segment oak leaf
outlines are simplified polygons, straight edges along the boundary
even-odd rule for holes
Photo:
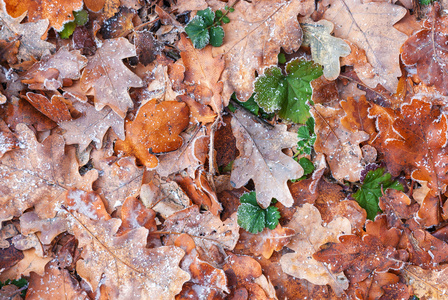
[[[448,94],[448,71],[447,67],[448,59],[448,16],[439,17],[440,4],[435,2],[429,17],[423,24],[424,28],[413,35],[403,44],[401,56],[404,64],[408,66],[416,64],[417,72],[418,77],[427,85],[433,85],[444,94]]]
[[[121,140],[125,140],[124,125],[124,120],[109,107],[105,107],[99,111],[95,109],[95,107],[88,103],[83,103],[77,101],[73,103],[73,107],[82,114],[78,119],[61,121],[58,125],[65,130],[63,135],[67,145],[78,144],[78,151],[82,152],[88,147],[91,142],[95,143],[97,149],[101,148],[103,143],[103,138],[110,127]]]
[[[253,116],[246,112],[240,109],[235,112],[231,122],[233,131],[240,154],[233,163],[231,177],[231,181],[236,188],[243,186],[251,179],[253,179],[255,186],[257,202],[262,208],[266,208],[270,205],[272,198],[275,198],[285,206],[290,207],[294,202],[287,185],[287,180],[300,178],[303,174],[303,170],[299,164],[292,158],[282,153],[282,149],[296,146],[298,141],[297,135],[291,132],[286,132],[286,125],[277,125],[272,128],[267,128],[266,126],[255,121]]]
[[[125,38],[118,38],[104,41],[103,45],[96,52],[94,56],[90,58],[87,65],[82,74],[81,81],[81,88],[90,95],[94,95],[95,109],[100,110],[107,105],[113,109],[120,117],[125,118],[128,108],[133,107],[133,103],[128,93],[129,87],[140,87],[144,84],[141,79],[131,71],[123,64],[122,59],[136,55],[135,47]]]
[[[347,129],[353,132],[359,131],[363,131],[367,133],[372,137],[376,133],[375,126],[375,121],[368,117],[370,105],[365,96],[360,96],[358,100],[352,97],[348,97],[347,100],[340,101],[340,104],[346,114],[341,120],[341,124]]]
[[[353,182],[360,180],[361,172],[364,168],[364,161],[361,149],[359,143],[369,140],[369,136],[366,132],[362,131],[353,132],[347,129],[340,123],[345,114],[341,108],[325,107],[316,103],[312,112],[316,122],[315,129],[317,136],[314,146],[316,152],[325,154],[332,173],[333,177],[339,181],[347,180]]]
[[[96,180],[98,175],[96,171],[92,170],[81,176],[78,171],[79,166],[75,156],[75,149],[70,147],[64,152],[64,141],[61,135],[54,134],[46,138],[42,144],[38,142],[33,132],[25,124],[19,124],[16,128],[16,132],[21,148],[16,150],[7,152],[0,161],[0,179],[2,183],[0,190],[0,220],[6,220],[16,216],[20,216],[23,211],[34,206],[39,218],[51,218],[55,216],[57,207],[64,202],[64,192],[71,188],[79,188],[92,191],[92,183]]]
[[[332,23],[326,20],[321,20],[317,22],[308,21],[300,23],[304,36],[302,45],[306,46],[310,46],[313,62],[323,65],[323,74],[327,80],[334,80],[339,76],[340,70],[340,58],[349,55],[351,50],[348,44],[340,38],[333,37],[331,34],[333,30],[334,26]]]
[[[183,141],[179,134],[189,125],[189,110],[187,106],[184,102],[170,101],[164,101],[158,104],[156,100],[152,100],[141,106],[134,121],[126,121],[126,140],[117,142],[115,146],[116,151],[129,155],[135,155],[146,167],[151,168],[157,167],[158,159],[153,153],[158,153],[172,151],[177,149],[182,146]]]
[[[10,268],[0,273],[0,282],[4,282],[8,279],[12,280],[19,279],[23,276],[29,276],[31,272],[35,272],[41,276],[45,273],[45,265],[53,259],[50,257],[41,257],[37,255],[35,249],[30,249],[20,252],[23,253],[23,258],[19,262],[15,264]]]
[[[408,265],[401,272],[407,284],[409,284],[413,289],[414,294],[422,299],[428,299],[447,300],[448,298],[447,292],[448,288],[448,269],[446,266],[438,267],[434,269],[425,270],[418,266]]]
[[[114,299],[144,298],[159,299],[172,299],[181,289],[183,284],[191,277],[177,266],[184,255],[184,251],[177,247],[167,246],[149,249],[145,248],[148,233],[148,229],[141,227],[131,230],[119,236],[116,234],[121,224],[121,220],[110,217],[102,203],[100,198],[93,193],[88,193],[78,190],[72,190],[67,194],[68,206],[67,215],[71,224],[70,230],[79,241],[79,247],[83,247],[82,258],[76,264],[77,273],[91,285],[93,291],[103,284],[107,294]]]
[[[32,105],[39,111],[55,122],[60,122],[73,120],[72,119],[70,112],[66,104],[67,100],[63,97],[59,95],[53,95],[50,100],[44,95],[31,92],[27,92],[26,97],[27,101]]]
[[[345,218],[338,218],[332,221],[325,226],[322,226],[322,219],[317,208],[307,203],[297,209],[292,219],[286,226],[295,230],[296,235],[287,246],[289,248],[295,251],[294,253],[288,253],[283,255],[280,261],[283,271],[288,274],[298,278],[303,278],[316,285],[324,285],[329,284],[335,293],[339,296],[348,288],[349,283],[344,274],[340,271],[333,272],[324,264],[314,259],[312,254],[317,251],[320,246],[328,242],[336,242],[338,235],[351,233],[351,226],[349,220]]]
[[[59,234],[64,232],[68,229],[68,225],[67,221],[63,216],[57,215],[53,218],[43,219],[39,218],[35,211],[23,213],[20,217],[20,226],[22,235],[27,235],[33,233],[40,232],[39,239],[42,244],[46,245],[50,245],[54,238]]]
[[[56,47],[52,44],[42,40],[41,37],[46,33],[49,22],[48,20],[40,20],[34,23],[32,22],[21,24],[21,21],[26,17],[25,13],[16,18],[11,17],[6,11],[5,4],[2,0],[0,3],[1,7],[0,14],[0,24],[3,25],[0,34],[0,39],[7,40],[16,36],[21,36],[20,41],[19,52],[17,56],[19,61],[30,60],[33,58],[31,57],[38,58],[48,53]]]
[[[403,283],[400,277],[394,274],[389,272],[383,273],[376,273],[376,272],[361,282],[352,284],[347,292],[351,300],[352,299],[409,299],[412,294],[411,292],[412,290],[407,285]]]
[[[230,22],[223,25],[225,33],[223,46],[213,49],[213,56],[223,55],[226,62],[226,66],[221,79],[224,83],[222,98],[228,100],[234,91],[238,99],[245,102],[253,94],[253,83],[255,79],[255,73],[262,74],[265,67],[277,64],[277,56],[281,48],[290,54],[299,48],[302,37],[302,32],[297,19],[297,14],[308,15],[313,11],[313,2],[307,0],[286,2],[282,0],[262,0],[254,2],[240,1],[234,6],[235,12],[228,14]],[[223,9],[224,3],[216,1],[210,4],[214,10]],[[259,42],[264,39],[264,43]]]
[[[393,28],[394,24],[404,17],[406,13],[406,9],[400,6],[383,2],[377,2],[363,3],[358,0],[336,0],[326,2],[332,6],[324,13],[323,18],[332,22],[335,24],[335,36],[341,38],[346,39],[365,50],[369,63],[373,66],[375,75],[372,79],[364,79],[364,83],[373,88],[379,83],[394,94],[397,89],[398,81],[397,77],[401,77],[401,72],[399,64],[399,51],[401,46],[405,41],[407,37],[406,35]],[[387,38],[387,45],[382,41]]]

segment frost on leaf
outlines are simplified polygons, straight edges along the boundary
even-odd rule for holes
[[[81,86],[83,90],[94,97],[95,106],[97,110],[101,110],[106,105],[112,108],[120,117],[124,118],[128,109],[134,106],[128,92],[129,87],[139,87],[143,86],[143,81],[123,64],[122,59],[136,55],[135,47],[125,38],[118,38],[116,39],[105,40],[101,48],[98,49],[94,56],[90,58],[88,63],[82,74],[81,81]]]
[[[297,20],[297,14],[307,15],[313,11],[313,1],[290,1],[286,2],[282,0],[262,0],[257,2],[239,1],[234,7],[236,12],[228,15],[230,23],[222,25],[225,33],[223,46],[213,49],[213,56],[223,54],[226,62],[226,67],[221,78],[224,83],[223,99],[229,99],[234,91],[240,101],[246,101],[253,94],[253,83],[255,79],[255,72],[262,74],[265,67],[277,64],[277,56],[281,47],[289,54],[299,49],[302,37],[302,31]],[[212,5],[213,10],[223,9],[225,3],[217,2]],[[260,40],[265,41],[260,44]]]
[[[440,4],[435,1],[430,17],[424,23],[424,29],[414,34],[403,44],[401,56],[404,64],[409,65],[417,64],[417,73],[420,79],[427,85],[433,85],[443,93],[448,95],[448,70],[447,66],[448,62],[448,16],[439,17]]]
[[[16,216],[20,216],[23,211],[34,206],[37,214],[42,218],[51,218],[55,216],[56,209],[64,200],[64,192],[71,188],[78,188],[92,191],[92,184],[98,176],[96,171],[90,171],[83,176],[78,173],[79,166],[75,154],[75,149],[70,147],[64,152],[64,140],[61,135],[54,134],[46,138],[42,144],[38,142],[33,132],[25,124],[19,124],[16,128],[17,137],[19,141],[20,148],[6,153],[0,161],[0,180],[2,184],[0,188],[0,220],[6,220]]]
[[[401,45],[405,42],[407,36],[393,27],[394,24],[403,18],[406,13],[406,8],[389,3],[379,2],[361,3],[363,2],[358,0],[336,0],[331,2],[331,7],[325,13],[323,18],[331,22],[335,25],[335,29],[334,33],[336,37],[346,39],[359,47],[365,51],[369,62],[374,67],[374,73],[372,77],[364,80],[364,83],[373,88],[380,84],[392,93],[396,93],[398,82],[398,77],[402,76],[399,64],[399,53]]]
[[[317,22],[311,22],[300,23],[304,34],[304,39],[302,45],[306,46],[310,46],[313,61],[323,66],[323,74],[327,80],[334,80],[339,76],[340,70],[340,58],[348,55],[351,51],[349,45],[341,39],[331,36],[334,26],[332,23],[326,20],[321,20]]]
[[[105,107],[98,112],[91,104],[75,101],[72,106],[79,112],[83,114],[76,119],[58,123],[60,127],[66,131],[63,134],[67,145],[78,144],[79,146],[79,151],[81,152],[85,150],[91,142],[95,142],[96,148],[102,148],[103,138],[109,128],[112,128],[117,135],[121,140],[125,140],[124,127],[124,120],[119,116],[109,107]]]
[[[417,266],[410,265],[405,267],[401,272],[408,285],[412,286],[414,294],[422,299],[433,299],[444,300],[448,299],[447,290],[448,292],[448,268],[445,266],[438,267],[434,269],[425,270]]]
[[[68,217],[71,223],[71,231],[79,241],[79,247],[83,249],[80,260],[76,264],[77,273],[96,291],[100,285],[104,285],[104,291],[114,299],[172,299],[182,288],[183,283],[187,281],[190,276],[179,268],[179,263],[184,255],[184,251],[178,247],[168,246],[153,248],[146,248],[148,229],[141,227],[130,230],[119,236],[116,234],[121,224],[121,220],[109,216],[101,203],[101,199],[94,195],[78,190],[73,190],[67,195],[68,203]]]
[[[340,108],[325,107],[317,103],[313,112],[316,124],[315,131],[317,135],[314,147],[316,152],[325,154],[333,176],[336,179],[340,181],[347,180],[351,182],[360,181],[361,172],[364,168],[363,155],[359,143],[369,140],[369,135],[363,131],[352,132],[341,124],[341,120],[345,115],[344,111]]]
[[[299,164],[292,158],[284,154],[281,150],[284,148],[296,147],[298,140],[297,135],[291,132],[286,132],[286,125],[277,125],[272,128],[268,128],[264,125],[256,122],[250,114],[242,110],[236,110],[231,122],[232,128],[240,154],[236,159],[233,164],[231,176],[231,181],[234,186],[238,188],[244,185],[251,179],[253,179],[255,186],[257,202],[262,208],[266,208],[270,205],[272,198],[275,198],[285,206],[290,207],[294,201],[287,185],[287,180],[300,178],[303,174],[303,170]]]
[[[0,3],[1,7],[0,14],[0,24],[2,28],[0,32],[0,40],[6,40],[20,36],[20,41],[19,52],[17,56],[18,61],[29,60],[33,57],[38,58],[48,53],[55,48],[54,45],[43,40],[41,38],[46,32],[49,24],[49,20],[40,20],[34,23],[30,22],[21,24],[21,21],[25,18],[26,14],[23,14],[16,18],[12,18],[6,11],[5,4],[2,0]]]
[[[286,226],[295,230],[296,234],[287,247],[295,251],[294,253],[288,253],[283,255],[280,261],[282,268],[284,272],[295,277],[305,279],[314,284],[319,285],[324,285],[329,284],[335,293],[339,296],[348,288],[349,283],[344,274],[340,271],[333,272],[324,264],[315,260],[312,255],[318,250],[320,246],[328,242],[336,242],[339,234],[349,234],[351,230],[350,220],[342,217],[339,217],[329,223],[325,226],[322,226],[322,218],[317,208],[307,203],[297,209],[290,222]]]

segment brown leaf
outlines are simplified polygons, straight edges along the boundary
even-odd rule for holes
[[[118,38],[116,39],[106,40],[96,52],[94,56],[90,58],[88,63],[82,74],[81,81],[82,89],[92,95],[94,95],[95,107],[98,111],[107,105],[113,109],[121,118],[125,118],[128,108],[133,108],[133,103],[128,93],[129,87],[140,87],[144,84],[141,79],[131,71],[123,64],[122,59],[136,55],[135,47],[124,38]]]
[[[382,2],[368,3],[363,3],[356,0],[336,0],[328,1],[332,5],[325,13],[323,18],[332,22],[335,24],[334,36],[348,40],[365,51],[369,62],[374,68],[374,77],[369,79],[365,77],[361,79],[369,86],[373,88],[378,84],[380,84],[393,93],[396,92],[398,83],[397,77],[401,77],[401,71],[399,65],[399,53],[400,47],[406,39],[406,35],[393,28],[394,24],[404,17],[406,13],[406,9],[400,6]],[[382,42],[385,38],[390,42],[386,44]],[[383,16],[380,18],[376,17],[379,15]]]
[[[333,177],[339,181],[347,180],[351,182],[360,181],[361,172],[364,168],[364,162],[362,153],[359,144],[369,139],[369,135],[363,131],[353,132],[347,129],[341,124],[341,120],[345,114],[343,110],[339,108],[325,107],[321,105],[317,104],[312,111],[316,123],[315,130],[317,137],[314,146],[315,151],[325,154],[332,173]]]
[[[351,228],[349,220],[345,218],[338,218],[329,223],[324,228],[319,211],[312,205],[308,203],[297,209],[291,221],[286,226],[295,230],[296,235],[287,246],[289,248],[295,251],[294,253],[288,253],[283,255],[280,261],[282,268],[284,272],[295,277],[305,279],[316,285],[324,285],[329,284],[338,297],[348,288],[348,280],[342,272],[342,270],[333,272],[324,264],[314,259],[312,254],[316,252],[320,246],[328,242],[337,242],[337,235],[351,233]]]
[[[65,269],[60,268],[57,261],[53,260],[45,266],[45,272],[42,277],[32,271],[29,281],[29,284],[26,296],[27,299],[36,299],[36,300],[45,298],[60,299],[75,299],[80,300],[89,298],[86,292],[81,289],[77,280]]]
[[[365,280],[373,271],[380,272],[385,272],[390,269],[395,270],[399,270],[403,268],[405,264],[400,258],[400,253],[393,247],[383,245],[377,237],[367,234],[362,237],[351,235],[344,235],[339,237],[340,243],[331,242],[321,246],[320,250],[313,254],[313,258],[320,262],[328,263],[332,272],[340,272],[344,271],[351,283]]]
[[[418,209],[418,203],[411,204],[411,200],[404,192],[391,189],[387,189],[383,197],[379,197],[379,206],[383,211],[386,215],[389,226],[400,228],[402,224],[402,220],[407,220],[413,217]]]
[[[68,229],[68,225],[67,221],[64,216],[56,215],[56,217],[47,219],[41,219],[34,211],[24,213],[20,218],[21,233],[25,235],[32,233],[40,232],[39,240],[45,245],[50,245],[53,239],[59,234],[64,232]]]
[[[177,149],[182,146],[183,141],[179,134],[189,125],[189,112],[188,108],[184,102],[170,101],[164,101],[158,104],[155,100],[151,100],[140,108],[136,117],[133,121],[126,121],[126,137],[125,141],[118,141],[115,145],[115,150],[126,155],[135,155],[147,168],[153,168],[157,166],[158,162],[157,157],[151,153],[158,153],[172,151]]]
[[[64,152],[64,141],[61,135],[54,134],[46,138],[43,143],[38,143],[34,134],[25,124],[19,124],[16,129],[17,136],[21,145],[20,149],[8,152],[4,155],[0,162],[0,178],[2,182],[0,189],[0,220],[6,220],[16,216],[20,216],[23,211],[34,206],[39,218],[51,218],[55,216],[57,207],[64,202],[64,192],[74,187],[91,191],[93,181],[95,181],[98,175],[96,171],[92,170],[81,176],[78,171],[79,166],[75,156],[75,149],[69,148]]]
[[[12,18],[6,11],[5,4],[2,0],[0,3],[1,7],[0,16],[0,22],[3,26],[0,32],[0,39],[7,40],[16,36],[21,36],[20,40],[19,53],[17,57],[19,61],[29,60],[33,57],[38,58],[46,54],[55,48],[53,44],[43,41],[41,38],[46,32],[49,25],[49,20],[40,20],[34,23],[30,22],[20,24],[26,15],[22,14],[16,18]]]
[[[421,299],[431,299],[444,300],[448,299],[447,291],[448,289],[448,270],[447,266],[438,268],[434,270],[425,270],[417,266],[409,265],[401,271],[401,273],[405,279],[407,284],[412,286],[414,294]]]
[[[161,47],[155,38],[154,39],[153,33],[147,30],[140,31],[135,31],[135,37],[134,41],[137,55],[139,59],[139,62],[146,66],[155,60],[157,55],[161,53]]]
[[[24,276],[29,276],[30,272],[34,272],[42,276],[44,273],[45,265],[53,258],[49,257],[41,257],[37,255],[34,249],[22,251],[24,258],[7,270],[0,273],[0,281],[3,282],[8,279],[13,280],[17,280]]]
[[[347,98],[347,100],[340,101],[340,104],[346,114],[341,120],[341,124],[347,129],[353,132],[362,131],[366,132],[372,137],[376,133],[375,126],[375,121],[368,118],[368,109],[370,108],[370,104],[366,100],[365,96],[361,96],[358,101],[351,97]]]
[[[230,162],[234,161],[237,155],[236,140],[232,132],[231,121],[231,115],[226,115],[222,117],[222,122],[221,126],[217,129],[215,133],[214,144],[214,148],[216,151],[216,163],[218,166],[227,166]]]
[[[6,124],[3,120],[0,120],[0,158],[7,152],[11,150],[19,148],[19,143],[17,138],[10,130]]]
[[[136,14],[136,11],[123,6],[121,6],[116,14],[104,21],[103,25],[99,31],[104,39],[109,39],[123,37],[130,33],[134,29],[134,25],[132,21]]]
[[[72,119],[70,112],[66,104],[67,100],[63,97],[59,95],[53,95],[50,101],[45,95],[29,92],[26,95],[26,100],[38,110],[56,123],[61,122],[73,120]]]
[[[121,220],[110,217],[101,203],[101,199],[96,196],[96,200],[92,204],[93,193],[88,193],[78,190],[74,190],[67,194],[68,204],[68,217],[71,223],[71,230],[79,242],[79,247],[83,247],[82,258],[77,263],[77,273],[90,284],[93,291],[97,290],[99,285],[104,285],[105,291],[111,297],[115,299],[143,298],[170,299],[181,290],[182,284],[189,279],[189,275],[177,266],[184,255],[184,251],[179,248],[170,246],[150,249],[145,248],[148,233],[148,229],[141,227],[131,230],[120,236],[115,235],[121,224]]]
[[[287,2],[280,0],[262,0],[253,2],[239,1],[234,7],[236,12],[228,14],[231,23],[223,25],[225,33],[223,46],[213,49],[213,56],[223,55],[226,63],[226,67],[221,78],[224,83],[223,99],[229,99],[234,91],[238,99],[245,102],[253,94],[253,85],[256,71],[260,76],[266,67],[277,64],[277,56],[282,48],[287,54],[298,50],[302,40],[302,31],[297,19],[297,14],[308,15],[313,11],[313,2],[308,0]],[[217,2],[211,7],[215,10],[223,8],[225,3]],[[265,42],[260,43],[261,39]]]
[[[153,210],[144,206],[141,201],[134,197],[128,197],[124,202],[121,209],[121,215],[122,223],[118,233],[120,235],[124,234],[134,229],[138,228],[143,227],[151,231],[157,230],[156,222],[155,218],[156,214]]]
[[[418,77],[427,85],[433,85],[444,94],[448,94],[448,71],[447,67],[448,57],[448,16],[439,17],[439,13],[440,7],[439,3],[435,3],[430,14],[428,19],[423,24],[424,28],[413,35],[403,44],[401,56],[404,64],[409,66],[416,64],[417,72]]]
[[[17,249],[11,244],[5,248],[1,248],[0,251],[1,258],[0,261],[0,267],[2,270],[7,270],[9,269],[23,259],[24,259],[24,255],[23,252]]]
[[[179,49],[181,50],[180,54],[185,67],[184,82],[187,93],[190,93],[195,100],[202,104],[210,105],[213,109],[215,113],[220,114],[223,108],[228,105],[228,100],[222,97],[221,95],[223,87],[223,83],[219,80],[225,64],[224,60],[221,56],[213,57],[212,54],[212,46],[205,47],[204,49],[200,50],[194,48],[191,41],[187,38],[185,34],[182,34],[178,44]]]
[[[296,134],[286,131],[286,125],[277,125],[273,128],[269,128],[255,121],[253,116],[240,109],[235,111],[231,122],[233,133],[236,139],[236,144],[240,154],[234,162],[232,167],[231,180],[232,184],[237,188],[243,186],[251,179],[254,181],[257,201],[260,206],[265,208],[270,205],[272,198],[276,198],[279,202],[288,207],[290,207],[294,202],[287,185],[287,180],[300,178],[303,174],[303,170],[299,164],[292,158],[282,153],[281,149],[297,146],[298,139]]]
[[[286,245],[290,242],[295,233],[294,229],[283,227],[280,224],[273,230],[266,228],[261,232],[257,234],[252,234],[244,230],[241,231],[240,240],[239,238],[238,243],[234,249],[244,254],[257,256],[261,255],[267,259],[269,259],[274,251],[279,251]]]

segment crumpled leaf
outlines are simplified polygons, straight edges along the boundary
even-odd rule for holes
[[[367,278],[373,271],[380,272],[385,272],[390,269],[395,270],[400,270],[405,266],[405,262],[401,260],[403,254],[398,251],[392,246],[383,244],[380,239],[372,235],[367,234],[362,237],[352,235],[344,235],[339,237],[340,243],[329,242],[321,246],[319,251],[313,254],[313,258],[320,262],[324,262],[328,264],[332,272],[344,272],[351,282],[360,282]]]
[[[440,5],[435,1],[428,19],[423,23],[424,28],[413,35],[403,44],[401,56],[404,64],[410,66],[416,63],[417,73],[418,77],[427,85],[433,85],[444,94],[448,94],[448,71],[447,67],[448,55],[448,16],[439,16]]]
[[[402,105],[401,111],[395,113],[387,110],[370,110],[371,115],[377,117],[377,123],[380,130],[378,134],[375,138],[375,145],[384,155],[387,167],[390,172],[393,176],[398,176],[402,170],[415,180],[422,181],[427,181],[432,194],[436,195],[444,192],[448,183],[448,177],[447,138],[445,133],[447,130],[447,120],[446,115],[441,112],[439,106],[434,106],[422,99],[413,99],[411,103]]]
[[[5,40],[19,36],[21,37],[20,41],[19,52],[17,56],[19,61],[27,60],[31,60],[32,57],[37,58],[49,53],[56,47],[52,44],[42,40],[41,37],[46,33],[49,22],[48,20],[40,20],[34,23],[30,22],[20,24],[26,15],[22,13],[18,18],[13,18],[6,12],[5,3],[1,0],[0,5],[1,5],[0,18],[0,24],[3,25],[0,34],[0,39]]]
[[[308,102],[312,103],[311,99],[312,89],[310,82],[322,75],[322,68],[311,61],[307,61],[303,59],[295,59],[287,63],[286,68],[286,75],[283,75],[281,69],[276,66],[270,67],[264,70],[264,74],[258,77],[254,84],[255,88],[255,102],[267,112],[273,112],[279,110],[278,115],[282,118],[289,120],[296,123],[305,123],[310,116]]]
[[[273,128],[266,128],[265,125],[255,122],[250,114],[242,110],[236,110],[231,122],[233,131],[240,154],[236,159],[233,164],[231,176],[231,182],[237,188],[245,185],[250,179],[254,179],[257,202],[262,208],[266,208],[270,205],[272,198],[275,198],[285,206],[290,207],[294,201],[287,185],[287,180],[300,178],[303,174],[303,170],[299,164],[292,158],[282,153],[282,149],[296,146],[298,139],[296,134],[286,131],[286,125],[278,125]]]
[[[332,173],[333,177],[339,181],[346,180],[352,182],[360,181],[361,172],[364,168],[364,164],[363,155],[359,143],[369,140],[369,135],[363,131],[352,132],[344,127],[341,123],[341,119],[345,114],[341,108],[325,107],[317,103],[312,112],[316,123],[315,130],[317,137],[314,147],[316,152],[325,154]]]
[[[43,143],[37,142],[35,135],[25,124],[19,124],[16,128],[16,132],[21,148],[16,150],[7,152],[0,161],[0,180],[3,184],[0,188],[0,220],[6,220],[16,216],[20,216],[23,211],[34,206],[39,218],[50,218],[54,217],[58,206],[65,201],[63,196],[64,192],[71,188],[78,188],[92,191],[92,184],[98,177],[97,171],[92,170],[81,176],[78,171],[79,166],[75,154],[75,149],[71,147],[64,151],[64,141],[61,135],[54,134],[46,138]]]
[[[190,275],[179,268],[178,264],[184,255],[184,251],[177,247],[167,246],[149,249],[145,247],[148,233],[148,229],[141,227],[129,231],[122,235],[118,236],[116,234],[121,224],[121,220],[109,217],[99,197],[94,194],[78,190],[72,190],[67,194],[68,206],[68,217],[71,223],[71,230],[79,242],[79,247],[83,247],[82,258],[76,264],[77,273],[91,285],[93,291],[97,290],[99,284],[104,285],[105,291],[111,297],[115,299],[144,298],[151,299],[171,299],[181,290],[183,283],[189,279]]]
[[[277,65],[277,56],[281,48],[289,54],[299,49],[302,37],[302,32],[297,19],[297,14],[308,15],[314,10],[314,3],[310,1],[294,1],[286,2],[282,0],[261,0],[252,2],[240,1],[234,6],[236,12],[228,14],[231,23],[222,25],[225,33],[223,46],[212,50],[213,56],[224,55],[226,66],[221,79],[224,84],[223,99],[229,99],[234,91],[238,99],[244,102],[253,94],[253,83],[255,79],[255,73],[262,74],[265,67]],[[218,1],[209,3],[215,11],[224,7],[225,3]],[[259,42],[264,39],[264,43]]]
[[[368,79],[364,77],[363,82],[373,89],[378,84],[380,84],[392,93],[396,92],[398,84],[398,77],[402,76],[399,64],[399,53],[401,45],[405,42],[407,36],[393,27],[394,24],[404,17],[406,10],[404,7],[384,2],[377,2],[363,3],[357,0],[336,0],[334,1],[327,1],[332,4],[329,9],[325,11],[323,18],[332,22],[335,26],[334,36],[350,41],[365,51],[369,62],[373,67],[375,72],[373,77]],[[389,41],[384,44],[384,40]]]
[[[113,109],[118,115],[124,119],[128,108],[133,107],[133,103],[128,93],[129,87],[139,87],[143,86],[143,81],[123,64],[122,59],[136,55],[135,47],[125,38],[118,38],[104,41],[101,47],[96,52],[94,56],[90,58],[88,63],[82,74],[81,81],[81,88],[90,95],[94,95],[95,109],[100,110],[107,105]]]
[[[109,107],[105,107],[99,111],[89,104],[77,101],[73,103],[73,107],[83,115],[74,120],[65,121],[58,124],[65,131],[63,135],[67,145],[78,144],[78,151],[81,152],[87,148],[91,142],[95,143],[97,149],[102,148],[103,138],[107,131],[112,128],[117,135],[121,140],[125,140],[124,125],[124,120],[119,116]]]
[[[135,155],[147,168],[153,168],[157,166],[158,162],[157,157],[152,153],[158,153],[172,151],[177,149],[182,146],[183,141],[179,134],[189,125],[189,111],[188,107],[184,102],[170,101],[164,101],[158,104],[156,100],[152,100],[141,106],[137,115],[133,121],[126,121],[126,139],[123,141],[118,141],[115,145],[115,150],[126,155]]]
[[[307,203],[297,209],[292,219],[286,226],[295,230],[296,235],[287,246],[289,248],[295,251],[294,253],[288,253],[283,255],[280,261],[282,268],[284,272],[295,277],[305,279],[314,284],[319,285],[324,285],[329,284],[335,293],[339,296],[348,288],[349,283],[344,274],[340,271],[332,272],[327,266],[313,258],[312,254],[318,250],[319,246],[328,242],[336,242],[338,235],[351,233],[351,226],[349,220],[345,218],[338,218],[332,221],[325,226],[322,226],[322,220],[319,211],[312,205]]]
[[[401,272],[406,281],[406,283],[412,286],[414,294],[422,299],[430,299],[447,300],[448,298],[447,289],[448,291],[448,269],[446,266],[428,270],[423,269],[417,266],[407,265]]]
[[[317,22],[308,21],[300,24],[304,35],[302,45],[311,47],[311,52],[313,61],[323,66],[323,74],[327,80],[334,80],[339,76],[340,70],[340,57],[344,57],[350,54],[350,48],[344,40],[331,36],[334,26],[332,23],[326,20],[320,20]]]

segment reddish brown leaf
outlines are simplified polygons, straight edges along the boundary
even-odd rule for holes
[[[0,158],[8,151],[19,148],[18,140],[16,136],[12,133],[6,124],[3,120],[0,120]]]
[[[70,112],[66,104],[67,100],[63,97],[58,95],[53,95],[50,100],[45,96],[37,93],[27,92],[26,97],[27,101],[32,105],[39,111],[55,122],[61,122],[73,120],[72,119]]]
[[[365,97],[361,96],[358,100],[353,99],[355,98],[350,97],[345,101],[340,102],[341,107],[345,110],[346,116],[342,118],[341,123],[343,126],[353,132],[363,131],[369,134],[371,138],[376,131],[375,128],[375,124],[374,120],[368,117],[368,110],[370,106],[369,102],[367,102]]]

